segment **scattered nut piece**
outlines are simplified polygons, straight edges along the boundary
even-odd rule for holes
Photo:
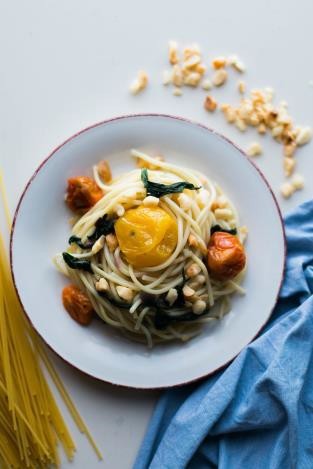
[[[190,247],[194,247],[197,248],[198,246],[198,241],[195,235],[191,234],[190,234],[188,238],[188,244]]]
[[[295,189],[293,185],[288,181],[282,184],[280,188],[281,193],[284,198],[289,198],[295,191]]]
[[[227,208],[219,208],[215,209],[214,213],[216,217],[217,218],[221,218],[227,220],[231,220],[234,216],[232,210],[231,210]]]
[[[91,251],[94,254],[98,253],[104,246],[105,242],[105,238],[104,235],[101,235],[97,241],[93,244]]]
[[[195,294],[195,290],[194,290],[187,285],[184,285],[183,290],[184,297],[189,298],[190,298]]]
[[[247,226],[243,225],[245,226],[240,227],[239,230],[241,237],[241,242],[244,243],[246,239],[248,234],[248,230]]]
[[[148,76],[146,72],[144,71],[140,71],[136,80],[131,84],[130,89],[131,93],[135,95],[145,89],[148,83]]]
[[[112,175],[109,163],[105,160],[103,160],[98,163],[97,168],[98,173],[103,182],[107,183],[111,182],[112,178]]]
[[[230,56],[228,60],[229,65],[230,65],[237,71],[241,73],[242,73],[245,71],[245,67],[242,61],[235,55],[231,56]]]
[[[217,106],[217,102],[212,96],[208,95],[209,96],[206,96],[204,103],[204,107],[206,110],[210,112],[214,112],[216,110]]]
[[[214,73],[212,80],[213,85],[216,86],[221,86],[227,81],[228,75],[227,71],[223,68],[218,70]]]
[[[235,121],[235,126],[242,132],[244,132],[246,130],[247,126],[246,124],[242,119],[238,118]]]
[[[219,56],[212,60],[211,64],[213,68],[217,70],[218,69],[223,68],[225,67],[227,62],[225,57]]]
[[[170,41],[169,44],[169,62],[173,65],[178,63],[179,62],[178,53],[178,47],[176,42],[174,41]]]
[[[176,289],[171,287],[167,294],[165,300],[170,304],[168,305],[172,306],[174,302],[175,302],[178,297],[178,293]]]
[[[146,196],[143,201],[143,205],[148,206],[152,206],[156,207],[159,203],[159,198],[152,196]]]
[[[312,129],[309,127],[302,127],[296,138],[296,144],[299,146],[305,145],[306,144],[311,140],[312,136]]]
[[[165,86],[170,84],[171,82],[172,77],[171,73],[167,70],[164,70],[163,73],[163,78],[162,82]]]
[[[199,276],[198,274],[195,278],[195,281],[200,285],[202,285],[206,283],[206,280],[205,275],[201,274]]]
[[[184,84],[188,86],[197,87],[199,84],[201,80],[201,76],[200,73],[196,72],[192,72],[185,76],[184,80]]]
[[[246,85],[244,81],[240,80],[238,83],[238,90],[240,94],[244,94],[246,90]]]
[[[95,286],[96,290],[101,292],[106,291],[108,291],[109,287],[109,285],[106,279],[105,278],[101,278],[100,280],[96,282]]]
[[[289,177],[293,172],[294,171],[296,162],[294,158],[287,156],[285,158],[284,156],[283,164],[284,172],[286,177]]]
[[[260,144],[261,143],[256,142],[252,142],[249,146],[247,150],[248,157],[249,156],[257,156],[262,154],[262,148]]]
[[[291,182],[292,185],[295,190],[300,190],[304,188],[304,178],[299,174],[295,174],[292,179]]]
[[[121,298],[128,302],[131,302],[135,294],[135,292],[129,288],[127,287],[121,286],[117,286],[116,289],[117,292],[120,298]]]
[[[292,157],[294,155],[296,148],[296,146],[295,142],[292,142],[292,143],[285,145],[284,146],[284,156],[288,157]]]
[[[194,263],[192,263],[186,270],[186,274],[188,278],[192,278],[196,276],[201,272],[201,268],[198,264]]]
[[[264,125],[263,123],[259,125],[258,128],[258,133],[262,135],[264,135],[266,132],[266,128],[265,123]]]
[[[192,308],[194,314],[199,314],[199,315],[203,313],[206,309],[206,303],[202,300],[198,300],[193,303]]]
[[[110,251],[111,252],[115,251],[115,250],[118,246],[118,241],[115,235],[111,233],[111,234],[106,235],[105,238],[106,243]]]
[[[211,90],[213,86],[211,80],[207,79],[205,79],[202,83],[202,88],[207,91]]]
[[[182,96],[183,93],[181,89],[176,87],[175,89],[174,87],[173,94],[175,96]]]
[[[173,66],[172,81],[175,86],[179,87],[183,85],[184,79],[181,67],[177,64]]]

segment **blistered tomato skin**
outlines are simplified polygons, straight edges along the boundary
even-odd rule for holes
[[[115,231],[121,251],[124,255],[129,263],[137,267],[148,267],[158,265],[166,261],[175,249],[177,242],[177,229],[176,222],[169,214],[159,207],[150,207],[140,206],[137,208],[128,210],[115,224]]]
[[[93,307],[87,295],[77,287],[74,285],[69,285],[63,288],[62,295],[62,301],[65,308],[72,318],[77,322],[82,325],[88,325],[91,321],[94,315]]]
[[[244,268],[246,263],[246,257],[243,245],[241,243],[237,237],[225,232],[215,232],[211,238],[208,247],[208,255],[207,260],[208,270],[212,277],[218,280],[224,281],[232,279],[238,275]]]
[[[102,198],[103,194],[102,190],[98,187],[94,180],[89,177],[85,176],[79,176],[68,179],[68,185],[65,199],[67,204],[72,211],[79,213],[83,213],[87,211],[94,205]]]

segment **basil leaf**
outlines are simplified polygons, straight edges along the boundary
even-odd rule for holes
[[[86,247],[84,243],[82,243],[81,238],[78,237],[74,235],[73,235],[69,238],[68,242],[69,244],[73,244],[73,243],[77,244],[80,248],[85,249],[86,249]]]
[[[237,230],[236,228],[228,230],[227,229],[223,229],[220,225],[216,225],[212,227],[211,228],[211,235],[216,232],[225,232],[230,234],[235,235],[237,234]]]
[[[76,269],[83,270],[88,272],[93,273],[93,270],[92,270],[90,261],[78,258],[76,258],[70,254],[66,252],[63,252],[62,255],[65,262],[71,269]]]
[[[80,238],[74,235],[69,238],[68,243],[70,244],[74,243],[78,245],[81,249],[91,249],[93,245],[102,235],[106,235],[114,232],[114,227],[115,219],[109,218],[107,214],[97,220],[95,224],[95,229],[93,233],[87,237],[87,242],[83,243]]]
[[[148,173],[146,168],[141,169],[141,179],[147,191],[147,196],[153,196],[159,198],[166,195],[174,193],[181,193],[184,189],[197,190],[201,187],[196,187],[191,183],[186,182],[182,181],[167,185],[150,181],[149,181],[148,177]]]

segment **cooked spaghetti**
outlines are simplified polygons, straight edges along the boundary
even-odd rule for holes
[[[178,339],[185,341],[198,334],[204,324],[223,317],[230,309],[229,296],[235,292],[244,293],[240,285],[245,265],[245,255],[242,243],[245,229],[240,229],[237,211],[218,185],[197,171],[180,167],[132,150],[131,155],[137,159],[140,167],[111,180],[107,163],[103,162],[94,167],[94,181],[98,189],[92,188],[98,199],[94,205],[83,186],[87,178],[70,179],[66,200],[71,208],[76,205],[80,212],[86,212],[75,222],[67,251],[55,258],[57,267],[74,282],[74,286],[63,292],[63,303],[70,314],[82,324],[89,324],[93,310],[107,324],[119,330],[134,340],[147,343],[150,348],[155,343]],[[82,304],[77,296],[79,292],[85,296]],[[102,190],[102,196],[98,197],[97,189]]]

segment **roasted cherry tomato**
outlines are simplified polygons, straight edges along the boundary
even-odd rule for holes
[[[93,307],[87,295],[74,285],[69,285],[63,288],[62,294],[62,298],[63,304],[66,310],[75,321],[82,325],[88,325],[91,321],[94,315]]]
[[[207,263],[209,272],[213,278],[224,281],[225,280],[229,280],[237,276],[242,269],[245,267],[246,259],[244,248],[239,239],[235,236],[225,232],[215,232],[211,237],[208,246],[208,254]]]
[[[68,185],[65,200],[70,209],[74,211],[79,213],[83,213],[87,211],[94,205],[102,198],[103,194],[102,190],[98,187],[94,180],[89,177],[83,176],[79,176],[68,179]]]

